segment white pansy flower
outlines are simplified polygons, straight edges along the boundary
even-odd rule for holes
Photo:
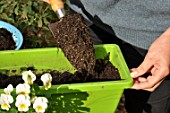
[[[15,105],[18,109],[18,111],[20,111],[27,112],[29,109],[30,104],[31,106],[30,97],[22,94],[17,96]]]
[[[42,80],[46,90],[48,90],[51,86],[52,77],[50,73],[46,73],[41,76],[41,80]]]
[[[0,99],[0,101],[1,109],[6,110],[8,111],[11,106],[10,105],[12,102],[13,104],[13,100],[14,101],[12,96],[11,95],[1,94]]]
[[[17,94],[21,94],[28,95],[30,92],[30,85],[26,84],[18,84],[16,87],[16,92]]]
[[[33,107],[37,113],[44,113],[46,108],[49,106],[47,104],[48,100],[44,97],[37,97],[33,105]]]
[[[28,71],[24,71],[22,74],[22,79],[23,79],[25,83],[30,84],[30,85],[33,84],[33,83],[36,79],[36,75],[30,70]]]
[[[13,88],[12,84],[10,84],[7,86],[8,87],[4,89],[5,94],[10,95],[13,90]]]

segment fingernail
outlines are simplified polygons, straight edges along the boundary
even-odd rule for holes
[[[131,72],[130,74],[133,78],[137,73],[137,71],[133,71],[135,72]]]

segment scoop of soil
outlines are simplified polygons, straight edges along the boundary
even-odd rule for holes
[[[3,28],[0,28],[0,50],[14,50],[16,47],[15,43],[16,44],[13,39],[12,34],[13,33],[11,33],[7,30]]]
[[[68,15],[62,18],[58,22],[50,24],[49,27],[51,30],[53,34],[56,41],[56,46],[62,49],[65,55],[70,62],[79,72],[86,71],[91,74],[93,72],[95,65],[95,59],[93,43],[90,36],[88,26],[85,24],[83,19],[81,15],[79,14],[76,14],[72,15]]]

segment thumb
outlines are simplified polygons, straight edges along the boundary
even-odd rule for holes
[[[149,70],[152,68],[153,64],[152,61],[147,58],[146,57],[139,67],[131,69],[131,75],[133,78],[137,78],[137,77],[141,76],[146,73],[150,71]]]

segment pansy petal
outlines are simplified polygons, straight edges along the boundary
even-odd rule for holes
[[[36,79],[36,75],[30,70],[28,71],[24,71],[22,74],[22,79],[23,79],[25,83],[32,84],[33,84],[33,83]]]

